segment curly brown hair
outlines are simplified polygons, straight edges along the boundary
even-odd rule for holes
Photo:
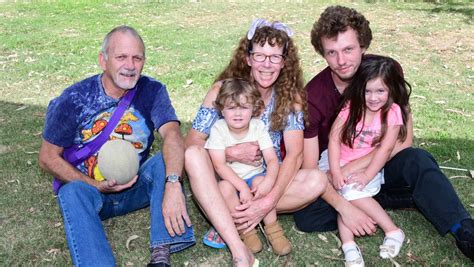
[[[295,104],[301,105],[305,120],[307,122],[307,115],[306,92],[304,88],[303,74],[299,62],[298,51],[292,39],[284,31],[278,30],[269,26],[264,26],[256,30],[252,40],[248,40],[246,35],[241,39],[238,46],[234,52],[231,60],[228,65],[217,77],[215,82],[230,78],[238,78],[254,82],[250,76],[251,68],[247,63],[247,58],[252,50],[253,44],[258,44],[262,46],[266,43],[273,47],[276,46],[284,48],[283,54],[285,59],[283,67],[274,85],[276,100],[275,108],[270,117],[270,129],[274,131],[279,131],[284,129],[286,125],[289,113],[295,111]]]
[[[342,6],[328,6],[325,10],[314,24],[311,33],[311,42],[314,48],[320,55],[324,57],[324,49],[322,45],[322,37],[331,38],[336,37],[339,33],[344,32],[350,27],[356,31],[361,48],[369,49],[372,38],[372,33],[369,25],[369,21],[360,13],[354,9]]]
[[[248,104],[252,105],[252,117],[258,117],[263,109],[264,105],[260,92],[249,82],[245,80],[241,79],[234,79],[232,78],[223,80],[218,94],[214,103],[215,108],[221,113],[225,106],[228,101],[230,101],[240,107],[243,103],[240,102],[240,96],[245,96]]]

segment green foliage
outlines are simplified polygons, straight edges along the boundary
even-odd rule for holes
[[[99,72],[97,57],[102,39],[109,30],[120,24],[127,24],[136,28],[143,36],[147,49],[147,61],[143,72],[166,83],[179,116],[183,122],[182,131],[186,132],[206,92],[219,72],[228,62],[233,50],[253,19],[261,17],[285,22],[294,29],[306,81],[325,67],[325,62],[311,47],[309,34],[313,23],[326,6],[326,1],[303,2],[276,2],[272,1],[219,3],[195,1],[141,1],[136,3],[87,1],[61,1],[50,3],[33,1],[29,3],[0,3],[0,10],[0,120],[0,182],[2,186],[0,225],[0,262],[6,265],[67,265],[71,263],[64,235],[62,219],[50,186],[51,176],[42,172],[36,166],[46,106],[50,100],[71,84]],[[474,67],[472,60],[473,43],[472,24],[473,5],[471,1],[343,1],[343,4],[359,9],[371,22],[375,38],[368,52],[393,56],[403,65],[407,79],[413,86],[411,102],[414,115],[416,144],[433,153],[441,165],[470,169],[474,169],[473,83]],[[440,237],[431,225],[416,211],[394,211],[389,214],[405,232],[409,241],[396,261],[403,265],[470,265],[469,261],[455,247],[452,236]],[[343,265],[334,233],[304,234],[296,230],[291,216],[284,215],[280,219],[295,249],[289,256],[277,258],[268,249],[257,255],[263,265]],[[119,265],[144,265],[148,260],[148,209],[106,221],[104,224]],[[200,241],[208,225],[191,198],[187,187],[189,211],[195,227],[197,245],[171,258],[178,265],[230,265],[230,252],[214,250],[204,247]],[[473,181],[465,172],[447,172],[468,211],[473,214]],[[376,236],[358,239],[369,265],[391,265],[390,261],[383,261],[376,255],[382,240],[380,230]],[[126,240],[132,235],[139,235],[127,249]]]

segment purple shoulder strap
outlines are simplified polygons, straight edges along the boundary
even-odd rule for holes
[[[130,104],[136,92],[137,88],[135,87],[127,92],[125,96],[120,101],[117,108],[114,112],[103,131],[92,141],[88,143],[81,147],[74,145],[70,147],[65,149],[63,153],[63,158],[75,167],[99,150],[102,145],[109,139],[110,135],[120,120],[125,111]],[[54,178],[53,183],[53,189],[56,195],[59,189],[63,184],[56,178]]]

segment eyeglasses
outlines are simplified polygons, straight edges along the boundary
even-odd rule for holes
[[[277,54],[270,55],[266,55],[262,53],[252,52],[250,52],[250,54],[253,60],[257,62],[264,62],[268,57],[270,60],[270,62],[274,64],[278,64],[282,62],[284,58],[283,55]]]

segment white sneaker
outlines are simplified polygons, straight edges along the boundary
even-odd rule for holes
[[[364,267],[365,265],[361,252],[359,248],[355,243],[354,246],[345,250],[342,251],[344,251],[345,259],[345,266],[348,267]]]
[[[380,257],[385,259],[392,258],[396,257],[399,253],[405,238],[404,232],[400,229],[401,235],[401,239],[393,236],[385,236],[383,243],[380,247]]]

